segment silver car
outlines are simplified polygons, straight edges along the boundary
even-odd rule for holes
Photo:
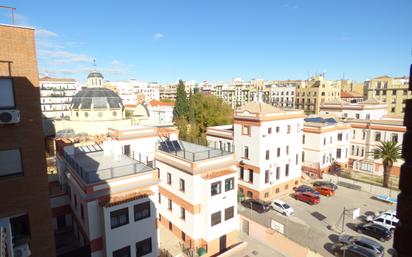
[[[356,245],[360,247],[366,248],[374,252],[379,256],[383,256],[384,254],[384,247],[379,243],[375,241],[362,236],[353,236],[345,234],[344,234],[340,236],[339,237],[339,242],[346,245]]]

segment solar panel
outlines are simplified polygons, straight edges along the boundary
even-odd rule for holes
[[[174,146],[171,141],[166,141],[166,144],[169,150],[172,151],[176,151]]]
[[[176,151],[181,151],[182,149],[178,141],[176,140],[175,140],[171,141],[171,142],[174,147]]]
[[[165,152],[169,152],[165,142],[160,142],[160,150],[161,150]]]

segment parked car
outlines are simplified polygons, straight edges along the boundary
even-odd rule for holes
[[[334,190],[329,187],[323,186],[314,186],[314,189],[322,195],[327,196],[333,196],[335,194]]]
[[[381,216],[387,216],[391,218],[396,217],[397,219],[396,215],[396,211],[394,210],[386,210],[388,211],[378,212],[374,214],[376,215],[370,215],[366,216],[366,220],[369,221],[373,221],[376,217]]]
[[[323,186],[331,188],[333,190],[337,190],[338,188],[339,187],[335,184],[331,182],[318,180],[319,181],[315,181],[313,184],[313,186]]]
[[[333,253],[335,256],[356,257],[379,257],[382,255],[377,254],[371,250],[368,249],[363,247],[358,246],[354,244],[350,244],[348,245],[340,243],[337,243],[332,245],[331,249]]]
[[[288,204],[283,201],[279,200],[274,200],[271,204],[271,206],[274,210],[279,212],[286,216],[289,216],[294,214],[294,212],[293,208],[288,205]]]
[[[310,192],[314,194],[319,196],[321,194],[315,190],[311,187],[306,185],[301,185],[293,190],[295,190],[295,192]]]
[[[381,215],[372,219],[372,223],[381,225],[387,228],[392,231],[395,229],[399,221],[399,219],[395,216]]]
[[[258,212],[258,213],[262,213],[266,212],[270,210],[270,204],[267,202],[261,200],[255,199],[246,199],[241,203],[244,207],[249,208]]]
[[[384,256],[384,247],[379,243],[375,241],[362,236],[353,236],[345,234],[339,236],[339,242],[347,245],[352,244],[362,247],[366,248],[373,251],[380,256]]]
[[[318,204],[320,201],[320,197],[317,195],[310,192],[295,192],[294,197],[295,199],[311,204]]]
[[[358,233],[362,233],[378,239],[383,242],[388,240],[391,239],[392,235],[391,230],[381,225],[372,223],[364,223],[362,224],[357,225],[356,230]]]

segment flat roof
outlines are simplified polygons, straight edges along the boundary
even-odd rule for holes
[[[144,164],[125,155],[114,156],[114,154],[106,153],[97,147],[93,148],[95,146],[89,146],[86,148],[90,149],[90,153],[85,151],[84,147],[76,147],[74,150],[74,155],[69,155],[66,150],[63,156],[77,173],[87,184],[135,174],[151,171],[154,169]]]

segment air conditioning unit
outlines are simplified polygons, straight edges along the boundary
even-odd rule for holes
[[[12,124],[19,123],[20,121],[20,111],[18,110],[0,110],[0,124]]]
[[[31,251],[27,243],[20,245],[16,247],[15,246],[13,250],[14,256],[15,257],[27,257],[31,256]]]

